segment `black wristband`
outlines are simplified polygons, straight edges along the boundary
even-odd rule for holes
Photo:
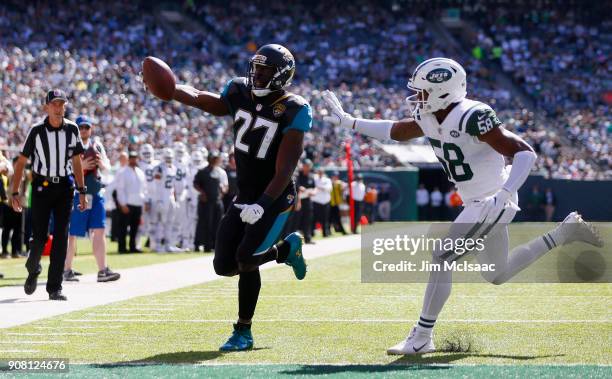
[[[16,197],[19,196],[19,192],[13,192],[12,195],[12,197]]]
[[[260,197],[257,201],[256,204],[260,205],[264,210],[268,208],[274,201],[274,199],[270,196],[264,193]]]

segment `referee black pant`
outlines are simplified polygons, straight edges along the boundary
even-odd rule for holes
[[[335,231],[341,233],[345,236],[347,234],[342,223],[340,209],[338,205],[335,205],[330,207],[330,225],[332,225],[333,226]]]
[[[9,239],[12,245],[12,253],[14,256],[21,253],[22,229],[22,212],[16,212],[9,206],[4,204],[0,206],[4,208],[3,213],[2,243],[3,253],[8,254],[8,245]]]
[[[329,215],[330,207],[329,203],[324,204],[313,202],[314,225],[318,222],[321,226],[323,236],[326,237],[330,235]],[[315,229],[313,226],[313,230]]]
[[[39,275],[42,270],[40,263],[42,252],[48,237],[49,225],[51,213],[54,221],[53,238],[51,250],[46,289],[49,294],[62,289],[63,271],[66,257],[70,215],[73,203],[73,185],[70,179],[64,178],[58,183],[45,182],[39,178],[35,178],[32,184],[31,210],[32,214],[32,240],[30,252],[26,263],[26,267],[29,274]]]
[[[138,231],[140,224],[142,213],[142,206],[127,205],[130,211],[126,214],[120,212],[119,219],[120,226],[118,232],[118,253],[128,253],[126,246],[126,237],[128,234],[128,226],[129,228],[129,252],[137,252],[137,243]]]
[[[301,207],[297,214],[297,219],[296,221],[298,230],[300,230],[303,236],[306,243],[310,243],[313,235],[312,231],[313,221],[313,211],[311,199],[305,198],[301,200]]]
[[[196,233],[194,243],[197,249],[201,245],[203,245],[206,252],[211,251],[215,249],[215,242],[217,230],[224,213],[224,206],[221,200],[209,201],[204,202],[200,201],[198,204],[198,218],[196,226]]]

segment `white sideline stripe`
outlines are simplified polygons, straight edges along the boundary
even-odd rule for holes
[[[197,299],[197,301],[191,302],[192,305],[204,302],[208,302],[212,301],[214,297],[224,296],[228,296],[230,294],[219,294],[215,295],[200,295],[196,296],[176,297],[170,298],[170,300],[192,299]],[[190,304],[188,303],[173,303],[176,304]],[[234,292],[237,293],[237,291]]]
[[[169,306],[171,307],[179,305],[190,305],[199,304],[203,302],[207,302],[209,300],[205,300],[201,301],[200,300],[194,301],[187,301],[173,302],[159,301],[155,301],[151,300],[151,301],[144,303],[141,304],[144,306]],[[134,305],[138,306],[140,304],[136,303]]]
[[[65,344],[68,342],[66,341],[54,341],[56,340],[50,341],[25,341],[16,340],[12,341],[0,341],[0,344]]]
[[[88,317],[90,316],[101,317],[114,317],[118,316],[122,317],[139,316],[159,316],[158,314],[148,313],[91,313],[84,315]]]
[[[120,307],[114,307],[112,308],[106,308],[106,310],[111,311],[144,311],[148,310],[155,311],[172,311],[176,309],[177,308],[172,308],[152,307],[124,307],[126,308]]]
[[[336,297],[345,298],[362,298],[366,297],[379,298],[423,298],[423,294],[407,295],[378,295],[374,294],[354,295],[341,294],[329,295],[273,295],[261,294],[261,298],[338,298]],[[526,296],[533,297],[528,295],[511,295],[507,296],[499,295],[457,295],[452,298],[493,298],[497,299],[510,298],[525,298]],[[576,295],[560,296],[553,296],[533,296],[536,297],[549,298],[554,300],[560,297],[571,298],[584,298],[590,301],[594,298],[599,298],[612,297],[612,296],[580,296]],[[224,294],[212,294],[208,295],[178,295],[174,298],[187,298],[208,299],[212,297],[217,297]]]
[[[360,282],[360,278],[356,278],[354,279],[342,279],[316,280],[307,280],[310,282],[316,283],[337,282],[343,282],[358,283]],[[266,283],[271,282],[291,282],[296,283],[295,279],[290,280],[286,279],[266,279],[265,281]]]
[[[180,295],[169,297],[169,298],[178,300],[179,299],[211,299],[209,298],[214,297],[225,296],[229,294],[230,293],[219,293],[215,294],[211,294],[205,295],[201,294],[197,295]],[[238,291],[233,291],[232,294],[234,294]]]
[[[37,353],[40,351],[38,350],[0,350],[0,353]]]
[[[156,303],[150,302],[152,303],[147,303],[147,305],[156,305],[154,304],[165,305],[179,306],[186,305],[195,305],[199,304],[204,303],[211,300],[204,300],[202,301],[189,302],[179,303]]]
[[[194,319],[188,320],[182,319],[180,320],[168,319],[79,319],[66,319],[65,322],[118,322],[122,323],[127,322],[160,323],[210,323],[235,322],[235,319]],[[540,319],[524,320],[498,319],[445,319],[441,322],[448,323],[452,322],[471,323],[568,323],[612,323],[612,320],[544,320]],[[338,322],[347,323],[406,323],[414,323],[415,319],[255,319],[254,322],[300,322],[304,323],[313,322],[329,322],[334,323]]]
[[[78,336],[91,335],[95,335],[99,333],[90,333],[86,332],[82,333],[76,332],[59,332],[57,333],[5,333],[6,335],[15,336]]]
[[[90,329],[119,329],[125,327],[122,325],[102,326],[63,326],[59,325],[57,326],[31,326],[31,328],[36,329],[52,329],[56,330],[57,329]]]
[[[207,299],[211,297],[225,296],[231,293],[228,293],[230,292],[226,293],[213,293],[206,295],[202,294],[190,295],[182,295],[168,296],[168,299],[172,299],[176,300],[183,299]],[[234,291],[230,294],[234,294],[237,292],[235,291]]]
[[[212,262],[213,256],[193,256],[195,257],[176,261],[155,264],[121,270],[121,280],[100,285],[97,281],[97,274],[83,275],[78,284],[67,287],[65,292],[70,301],[60,303],[49,301],[45,291],[39,290],[31,296],[24,295],[22,286],[0,287],[0,300],[9,299],[17,299],[13,302],[0,303],[0,329],[26,324],[43,319],[85,309],[134,299],[140,302],[145,302],[135,298],[160,295],[162,301],[166,300],[165,293],[178,289],[195,290],[190,287],[215,281],[222,278],[215,274]],[[318,242],[316,246],[307,245],[303,247],[303,253],[307,260],[357,250],[361,247],[361,235],[352,235],[343,237],[337,237]],[[259,267],[263,270],[274,267],[280,267],[274,261]],[[227,287],[222,281],[212,286],[223,288]],[[40,280],[39,287],[43,287],[44,283]],[[292,269],[284,267],[289,273]]]
[[[191,293],[199,293],[218,292],[236,292],[236,289],[234,288],[203,288],[201,289],[188,291]]]

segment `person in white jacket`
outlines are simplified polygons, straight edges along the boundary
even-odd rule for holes
[[[331,179],[328,177],[323,169],[318,169],[314,178],[316,191],[311,198],[313,204],[314,224],[318,223],[321,225],[323,237],[326,237],[330,235],[330,225],[329,221],[332,184]]]
[[[120,214],[119,221],[120,225],[118,239],[119,253],[138,253],[143,252],[138,249],[136,240],[143,210],[145,206],[148,195],[147,190],[147,184],[145,174],[138,166],[138,151],[130,151],[128,165],[117,173],[115,181],[115,187]],[[129,248],[129,252],[126,248],[126,238],[128,226],[130,235]]]

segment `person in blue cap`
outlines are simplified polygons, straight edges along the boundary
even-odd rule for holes
[[[106,217],[104,204],[103,187],[101,179],[101,171],[109,170],[110,164],[103,146],[97,138],[92,138],[92,132],[93,122],[86,116],[79,116],[76,120],[84,150],[82,162],[85,181],[87,188],[87,193],[89,208],[80,213],[76,208],[78,204],[75,199],[74,207],[70,219],[70,223],[67,255],[64,267],[64,281],[78,281],[78,273],[73,270],[72,264],[76,251],[76,245],[77,237],[85,237],[88,232],[92,243],[92,247],[98,268],[97,282],[104,282],[114,281],[120,279],[120,274],[112,271],[108,266],[106,260],[105,222]]]

